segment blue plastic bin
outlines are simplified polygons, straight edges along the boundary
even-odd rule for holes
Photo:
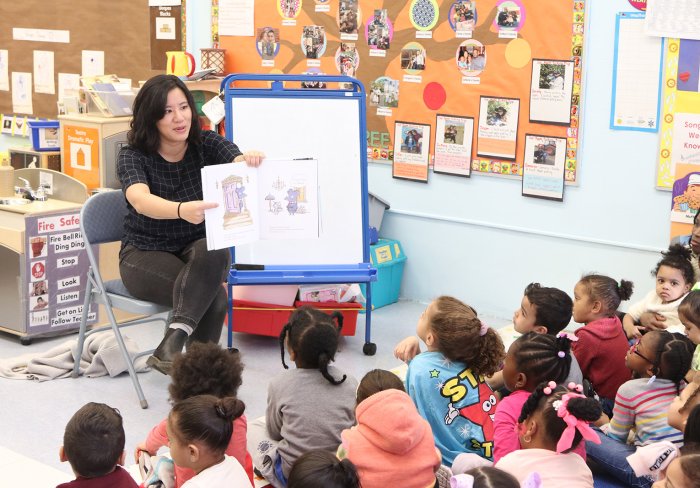
[[[44,121],[33,120],[28,122],[28,126],[30,130],[30,139],[34,150],[39,151],[56,151],[60,149],[59,128],[59,121],[50,120]]]
[[[377,269],[377,282],[372,284],[372,303],[373,309],[379,308],[394,303],[398,301],[400,289],[406,258],[399,240],[379,239],[377,243],[370,246],[370,258],[371,262]],[[365,284],[361,284],[362,290],[366,295]]]

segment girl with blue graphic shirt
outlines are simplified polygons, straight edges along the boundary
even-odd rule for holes
[[[396,357],[409,363],[406,379],[406,390],[414,401],[419,412],[430,424],[435,438],[435,443],[443,457],[443,464],[451,466],[457,454],[467,452],[475,453],[489,460],[493,455],[493,417],[495,413],[496,397],[484,379],[499,370],[505,355],[503,343],[496,331],[488,327],[480,321],[475,310],[454,297],[442,296],[432,302],[421,315],[417,327],[417,337],[406,338],[397,345],[394,351]],[[427,352],[421,352],[418,337],[427,345]]]

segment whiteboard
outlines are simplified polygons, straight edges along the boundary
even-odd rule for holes
[[[279,265],[357,264],[363,262],[362,185],[362,168],[360,114],[359,104],[364,99],[352,98],[326,98],[263,96],[231,96],[230,107],[233,140],[241,150],[261,150],[270,159],[313,158],[318,160],[319,208],[319,238],[313,239],[263,241],[235,246],[235,261],[239,263]]]

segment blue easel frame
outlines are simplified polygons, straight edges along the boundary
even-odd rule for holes
[[[359,140],[360,150],[362,210],[362,250],[363,262],[355,264],[323,265],[266,265],[264,270],[230,270],[227,279],[229,313],[228,318],[228,347],[232,348],[233,338],[233,285],[313,284],[366,283],[365,341],[363,352],[367,355],[375,355],[376,345],[371,342],[371,282],[377,281],[377,271],[370,262],[369,234],[368,187],[366,138],[366,96],[363,84],[356,79],[344,76],[231,74],[222,79],[221,88],[225,102],[225,130],[227,139],[234,140],[231,106],[231,98],[236,97],[259,98],[263,97],[325,99],[352,99],[357,100],[360,124]],[[353,89],[343,90],[284,88],[284,82],[314,82],[351,84]],[[233,84],[238,81],[270,82],[270,88],[236,88]],[[232,263],[235,263],[235,248],[231,247]]]

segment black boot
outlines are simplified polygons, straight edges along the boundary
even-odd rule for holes
[[[147,361],[147,365],[152,367],[162,373],[168,375],[172,366],[172,363],[176,355],[181,354],[188,337],[187,333],[180,329],[172,328],[168,328],[164,337],[161,342]]]

